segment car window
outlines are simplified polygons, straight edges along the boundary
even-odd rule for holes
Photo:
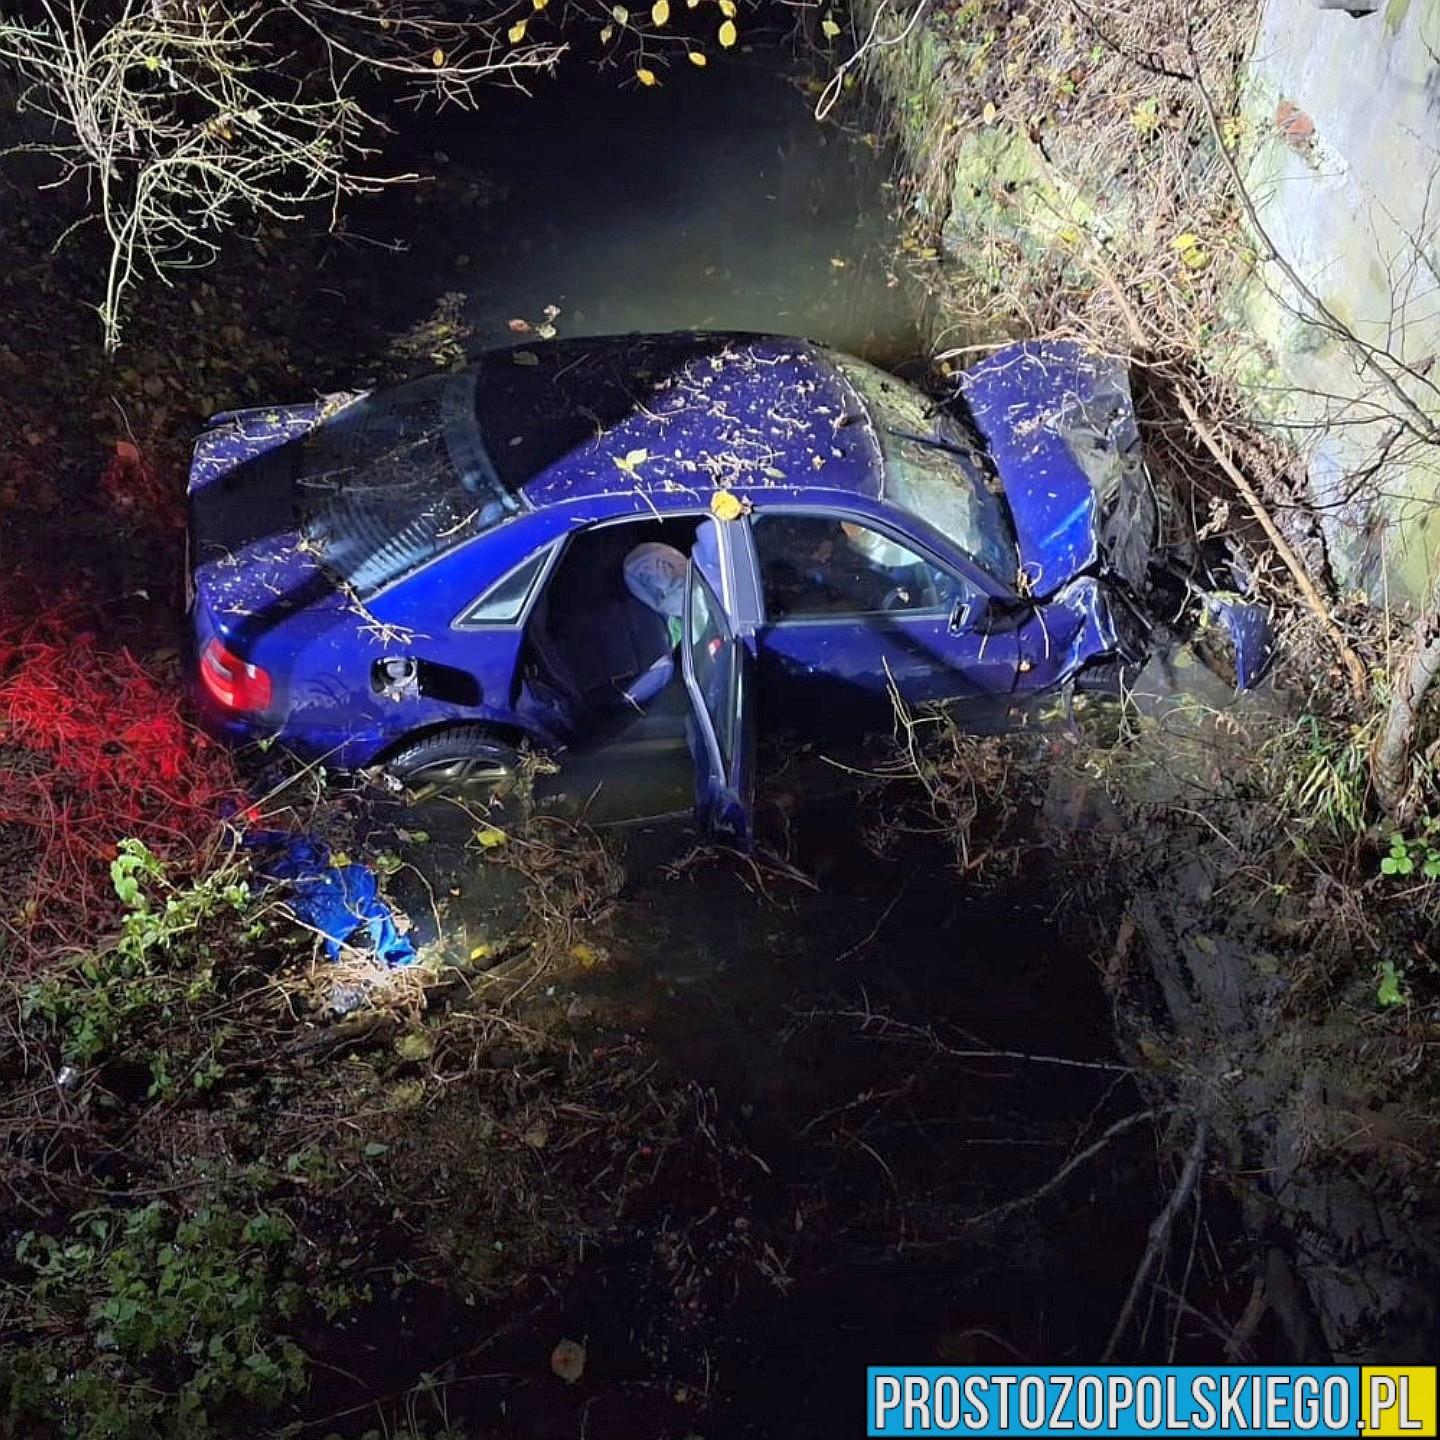
[[[833,353],[830,358],[862,396],[874,419],[885,462],[885,499],[928,522],[1003,585],[1013,585],[1018,565],[1015,537],[996,478],[990,474],[976,441],[952,418],[936,412],[923,395],[895,377],[861,360]]]
[[[324,566],[364,600],[432,560],[501,523],[520,509],[521,501],[500,483],[474,422],[474,375],[447,374],[425,377],[361,397],[320,422],[296,444],[294,501],[304,542]]]
[[[548,547],[523,562],[490,587],[461,618],[459,622],[462,626],[511,623],[520,617],[551,552]]]
[[[752,523],[768,620],[774,621],[802,617],[892,613],[949,613],[960,598],[979,599],[979,592],[878,528],[832,515],[771,513],[756,516]]]
[[[705,709],[714,727],[724,773],[730,774],[734,754],[739,706],[737,688],[739,683],[737,643],[719,602],[698,567],[692,564],[689,573],[690,611],[689,641],[695,677]]]

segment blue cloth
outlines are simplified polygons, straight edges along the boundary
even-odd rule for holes
[[[287,903],[298,920],[322,935],[328,955],[338,960],[343,944],[368,948],[389,967],[408,965],[417,959],[414,943],[398,931],[392,911],[379,894],[376,874],[367,866],[355,863],[333,866],[328,844],[312,837],[265,831],[246,837],[246,844],[260,852],[254,867],[261,878],[270,883],[288,882],[291,892]]]

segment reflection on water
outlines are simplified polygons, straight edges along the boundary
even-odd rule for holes
[[[393,191],[354,224],[376,238],[404,235],[410,248],[372,298],[395,334],[424,317],[438,295],[460,290],[476,344],[510,343],[512,319],[542,323],[546,306],[556,306],[562,335],[710,327],[803,334],[893,365],[917,356],[914,291],[893,265],[897,251],[890,157],[865,137],[815,122],[802,78],[774,47],[769,56],[715,56],[706,69],[672,67],[652,90],[574,62],[526,95],[497,89],[475,114],[448,112],[429,127],[421,154],[391,159],[436,173],[437,183],[414,191]]]

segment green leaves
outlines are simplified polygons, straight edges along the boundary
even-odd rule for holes
[[[1405,1004],[1405,998],[1394,962],[1386,959],[1379,968],[1376,996],[1377,1002],[1383,1007]]]
[[[304,1259],[292,1223],[279,1211],[210,1203],[187,1213],[157,1200],[137,1209],[100,1208],[75,1215],[69,1235],[25,1234],[15,1247],[15,1262],[29,1270],[29,1301],[41,1324],[30,1344],[10,1357],[18,1369],[37,1377],[51,1376],[48,1405],[84,1418],[64,1433],[93,1440],[112,1435],[157,1434],[180,1414],[194,1417],[194,1433],[206,1433],[206,1412],[237,1402],[270,1408],[305,1389],[307,1358],[282,1327],[306,1302]]]

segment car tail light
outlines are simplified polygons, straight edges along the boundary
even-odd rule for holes
[[[271,677],[263,668],[243,661],[227,649],[216,636],[205,645],[200,658],[200,677],[206,691],[222,708],[239,712],[263,711],[270,706],[272,695]]]

